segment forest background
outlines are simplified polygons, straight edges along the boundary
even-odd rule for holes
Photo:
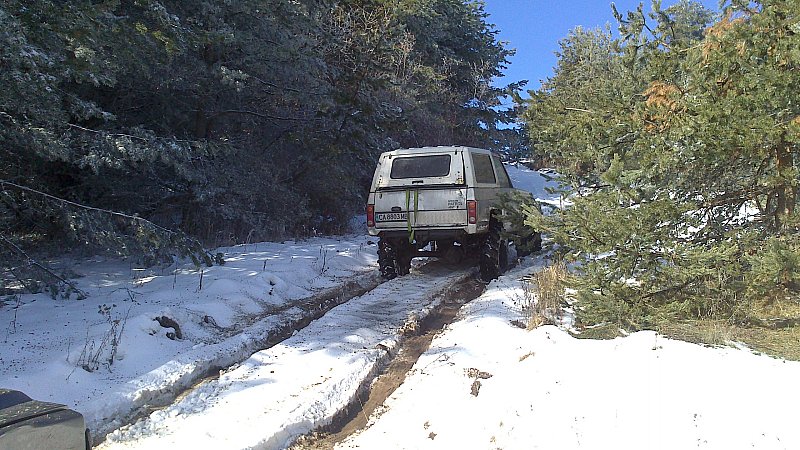
[[[481,3],[450,0],[321,0],[69,1],[0,2],[0,233],[5,271],[18,280],[34,281],[24,274],[30,250],[75,250],[131,255],[150,263],[170,261],[173,255],[194,256],[198,262],[214,262],[202,249],[250,241],[281,239],[342,231],[352,216],[362,212],[364,199],[379,153],[393,148],[457,143],[494,149],[524,149],[519,130],[497,126],[511,122],[513,112],[494,109],[502,95],[520,86],[494,87],[491,81],[500,74],[511,51],[498,42]]]

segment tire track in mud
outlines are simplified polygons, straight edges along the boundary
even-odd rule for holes
[[[240,348],[225,356],[208,355],[207,359],[200,361],[195,370],[186,373],[170,386],[160,386],[152,392],[142,390],[137,399],[138,406],[130,415],[120,415],[118,421],[105,423],[91,431],[95,444],[103,441],[110,433],[143,419],[151,414],[185,398],[200,385],[217,379],[224,370],[245,360],[252,354],[272,347],[287,339],[327,313],[332,309],[354,298],[364,295],[379,286],[383,281],[375,272],[349,278],[342,284],[307,297],[291,301],[247,319],[247,324],[234,330],[223,330],[221,334],[222,339],[230,339],[246,333],[259,335],[249,342],[241,344]],[[269,326],[269,328],[258,333],[253,333],[253,329],[261,326]],[[277,321],[270,326],[263,323],[267,320]]]
[[[436,262],[417,267],[414,274],[366,290],[365,294],[345,301],[338,295],[309,303],[302,308],[296,302],[292,310],[303,309],[303,314],[296,326],[270,330],[271,339],[267,339],[265,349],[225,371],[215,374],[182,395],[180,399],[130,425],[113,432],[100,448],[159,448],[177,443],[186,447],[199,434],[205,435],[203,444],[216,442],[223,448],[284,448],[300,436],[345,414],[366,395],[373,380],[393,361],[397,361],[399,344],[429,328],[442,313],[473,270],[446,268]],[[229,405],[237,395],[250,387],[246,401],[259,397],[260,408],[245,410],[229,410]],[[231,433],[209,425],[234,414],[240,431]],[[330,358],[330,354],[343,354],[345,363]],[[325,373],[311,371],[322,364],[325,368]],[[252,435],[259,430],[266,434]],[[309,367],[299,372],[297,367]],[[419,345],[423,351],[427,344]]]
[[[429,348],[434,337],[448,325],[454,321],[461,307],[482,294],[485,289],[485,284],[472,277],[455,286],[445,294],[444,299],[424,318],[414,327],[405,331],[398,350],[377,377],[365,381],[366,387],[348,407],[338,413],[330,425],[321,428],[298,439],[289,449],[293,450],[329,450],[353,434],[365,428],[369,420],[404,381],[408,373],[422,354]]]

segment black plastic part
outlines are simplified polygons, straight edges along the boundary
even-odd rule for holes
[[[82,415],[60,404],[37,401],[18,391],[0,389],[0,449],[29,450],[49,449],[72,450],[85,450],[91,448],[91,440]]]

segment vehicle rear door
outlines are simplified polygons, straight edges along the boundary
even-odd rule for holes
[[[466,191],[462,151],[457,150],[435,153],[399,154],[391,157],[389,170],[385,171],[378,180],[375,195],[375,222],[378,229],[406,228],[410,224],[415,228],[444,228],[461,227],[466,224]]]

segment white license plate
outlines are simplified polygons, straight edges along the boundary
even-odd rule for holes
[[[407,217],[407,212],[403,212],[399,213],[376,213],[375,218],[376,222],[384,222],[403,221],[407,221],[408,215]]]

